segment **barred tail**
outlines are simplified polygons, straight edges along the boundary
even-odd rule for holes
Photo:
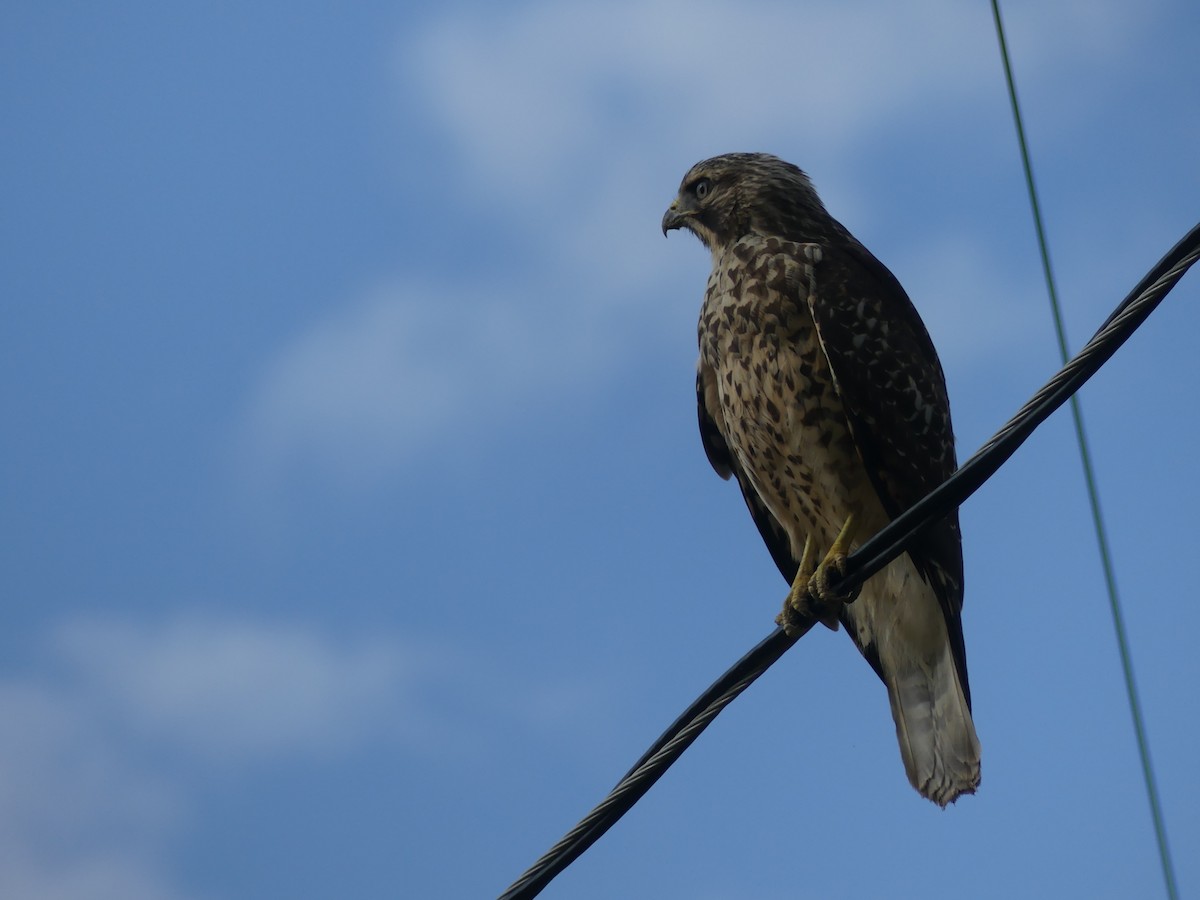
[[[919,793],[943,807],[965,794],[973,793],[980,782],[980,745],[947,641],[940,654],[931,660],[914,658],[893,661],[890,672],[885,669],[885,678],[901,753],[909,781]]]

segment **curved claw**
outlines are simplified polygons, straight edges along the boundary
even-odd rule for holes
[[[811,536],[807,537],[799,568],[781,612],[775,620],[791,634],[812,620],[820,621],[832,630],[837,630],[842,607],[857,598],[858,589],[848,594],[834,592],[832,585],[844,577],[846,559],[854,541],[854,516],[850,514],[821,563],[814,566]]]

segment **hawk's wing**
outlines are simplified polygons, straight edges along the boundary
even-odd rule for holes
[[[902,286],[884,265],[852,238],[847,242],[823,246],[808,304],[846,414],[857,451],[887,513],[894,519],[939,485],[957,468],[944,374],[929,335]],[[961,620],[964,572],[957,510],[919,534],[908,546],[910,559],[938,596],[965,699],[970,703]]]

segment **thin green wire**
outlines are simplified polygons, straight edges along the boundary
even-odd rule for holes
[[[1081,408],[1077,396],[1071,395],[1070,404],[1092,515],[1127,692],[1161,863],[1167,896],[1172,900],[1178,900],[1178,892],[1142,713],[1135,682],[1131,656],[1092,463],[1084,428]],[[1058,298],[1020,110],[998,0],[991,0],[1004,71],[1016,128],[1022,161],[1060,354],[1064,364],[1069,357],[1062,314]]]

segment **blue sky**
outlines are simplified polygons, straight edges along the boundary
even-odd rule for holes
[[[0,16],[2,387],[0,533],[0,895],[43,900],[494,896],[575,822],[693,697],[766,633],[785,591],[734,489],[711,473],[694,430],[694,327],[709,258],[686,234],[663,241],[658,220],[690,164],[721,151],[769,150],[806,168],[828,205],[906,284],[942,352],[964,459],[1058,367],[988,4],[930,0],[812,4],[599,0],[495,4],[7,4]],[[722,716],[629,816],[547,890],[545,897],[1154,897],[1161,877],[1069,418],[1060,413],[964,508],[967,642],[984,773],[979,794],[942,813],[906,784],[883,689],[843,635],[814,631]],[[1128,289],[1200,216],[1200,10],[1182,0],[1021,3],[1004,6],[1070,338],[1077,348]],[[1198,606],[1194,585],[1200,276],[1193,274],[1082,394],[1182,895],[1200,893]]]

